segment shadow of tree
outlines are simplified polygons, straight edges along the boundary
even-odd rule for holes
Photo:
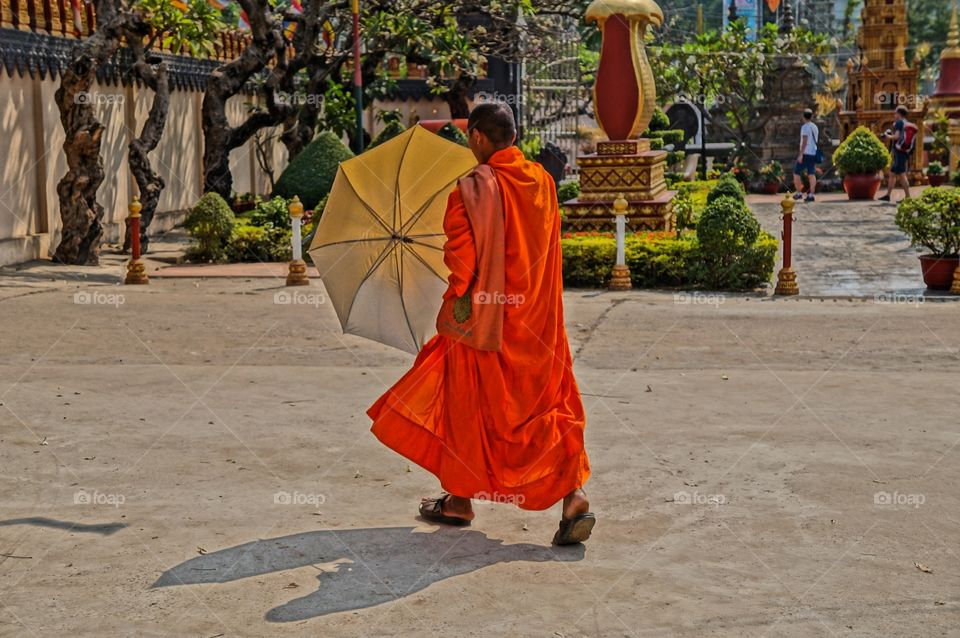
[[[0,520],[0,526],[9,526],[22,524],[61,529],[74,532],[97,533],[108,536],[128,526],[124,523],[87,524],[56,520],[44,517],[25,517],[23,518]]]
[[[478,531],[441,528],[431,533],[417,532],[411,527],[394,527],[344,530],[322,530],[257,541],[195,557],[171,568],[162,574],[152,587],[225,582],[312,565],[318,569],[319,589],[268,611],[264,617],[271,622],[297,621],[333,613],[364,608],[400,599],[439,581],[499,563],[517,561],[538,562],[583,560],[583,545],[564,547],[542,546],[524,543],[507,545]]]

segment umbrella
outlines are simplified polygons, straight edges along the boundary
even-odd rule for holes
[[[443,220],[447,198],[459,178],[468,173],[477,163],[470,151],[416,125],[390,140],[341,164],[308,252],[319,272],[344,332],[364,337],[416,354],[433,334],[449,272],[443,261]]]

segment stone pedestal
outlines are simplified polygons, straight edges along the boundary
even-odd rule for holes
[[[564,231],[611,231],[615,229],[613,202],[621,194],[628,202],[626,221],[628,233],[646,230],[672,231],[676,227],[672,201],[676,192],[668,191],[664,176],[667,152],[660,150],[650,150],[650,141],[645,139],[600,142],[596,154],[578,157],[581,192],[577,199],[562,203],[567,210]]]

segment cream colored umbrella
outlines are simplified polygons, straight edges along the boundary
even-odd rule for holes
[[[316,265],[344,332],[365,337],[415,354],[433,334],[449,272],[443,261],[443,218],[448,196],[458,180],[477,165],[471,151],[416,125],[395,138],[341,164],[308,253]]]

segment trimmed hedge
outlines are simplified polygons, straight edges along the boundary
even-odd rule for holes
[[[711,284],[719,278],[709,266],[696,235],[691,233],[677,238],[666,237],[661,234],[633,234],[626,237],[626,262],[630,269],[633,285],[639,288],[709,288],[736,291],[749,291],[770,282],[773,276],[778,250],[778,241],[771,235],[762,231],[755,243],[741,251],[736,261],[729,266],[722,278],[723,286],[717,287]],[[567,236],[562,239],[564,285],[570,287],[605,287],[609,282],[616,253],[616,244],[613,235],[595,235]]]
[[[328,131],[321,134],[309,144],[294,158],[283,172],[275,185],[272,195],[292,199],[295,195],[299,197],[306,210],[314,209],[318,202],[327,195],[332,187],[340,163],[355,156],[334,133]]]
[[[194,262],[220,262],[227,259],[226,249],[235,225],[235,216],[229,204],[216,192],[208,192],[201,197],[193,207],[185,220],[185,226],[193,240],[186,253],[187,259]]]

